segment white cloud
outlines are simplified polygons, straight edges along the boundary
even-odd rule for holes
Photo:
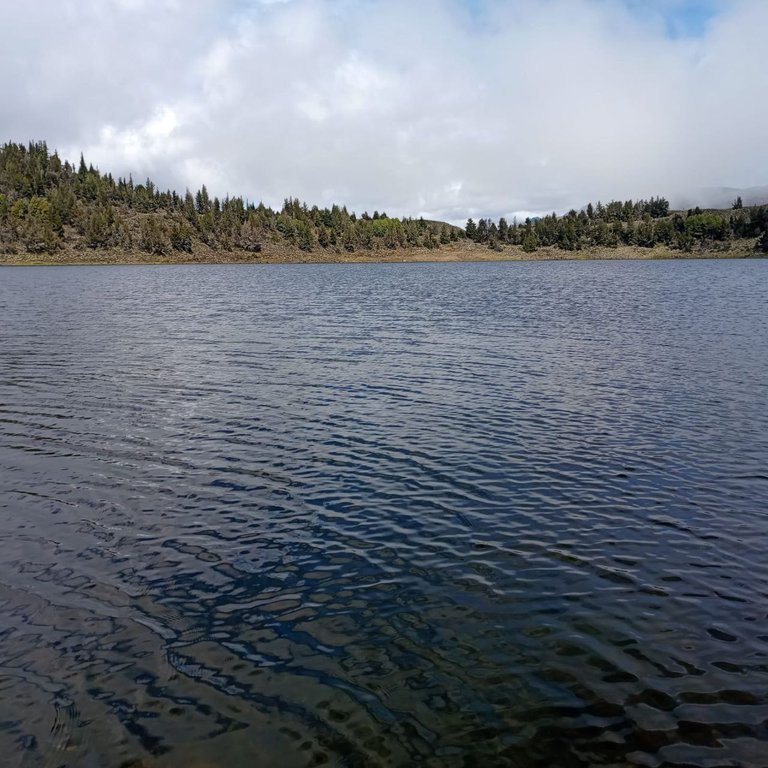
[[[702,37],[671,39],[661,15],[631,12],[622,0],[485,0],[478,16],[457,0],[328,0],[152,2],[141,0],[43,0],[34,4],[0,3],[0,26],[5,32],[0,64],[6,73],[0,93],[0,123],[12,140],[45,138],[73,158],[83,149],[87,159],[116,174],[152,175],[162,186],[195,187],[204,182],[217,194],[236,193],[275,204],[291,194],[322,205],[336,200],[356,208],[451,219],[567,208],[600,198],[688,194],[707,186],[768,184],[768,155],[762,150],[768,130],[768,101],[766,94],[768,4],[760,0],[727,0]]]

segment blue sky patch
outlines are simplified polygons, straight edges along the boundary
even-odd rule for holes
[[[673,38],[702,36],[706,31],[710,20],[717,15],[721,3],[716,0],[628,0],[628,5],[640,17],[651,14],[662,16],[666,23],[668,35]]]

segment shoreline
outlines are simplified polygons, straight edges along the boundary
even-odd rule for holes
[[[535,261],[631,261],[731,259],[765,259],[768,255],[753,249],[751,241],[738,241],[723,249],[710,249],[685,252],[664,247],[644,248],[636,246],[623,246],[616,248],[595,248],[578,251],[566,251],[550,247],[541,248],[534,252],[525,252],[520,246],[507,246],[497,252],[484,246],[464,241],[445,245],[438,249],[417,248],[388,251],[381,250],[348,252],[324,251],[306,252],[281,246],[266,245],[262,252],[200,250],[195,253],[176,252],[164,257],[138,251],[95,250],[91,251],[69,249],[55,255],[31,253],[0,254],[0,266],[15,267],[34,266],[137,266],[246,264],[251,265],[308,264],[438,263],[451,263]]]

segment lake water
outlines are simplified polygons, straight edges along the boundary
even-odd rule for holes
[[[386,265],[22,268],[0,270],[0,747],[3,766],[43,767],[427,766],[431,767],[768,766],[768,261],[678,261]]]

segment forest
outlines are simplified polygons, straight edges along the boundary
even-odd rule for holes
[[[32,253],[52,253],[66,244],[76,248],[139,250],[162,257],[175,251],[191,253],[197,242],[221,251],[236,249],[258,253],[265,242],[279,242],[302,250],[331,249],[350,251],[381,248],[396,249],[415,247],[436,248],[464,237],[462,229],[420,219],[395,219],[377,211],[359,216],[338,205],[321,209],[288,197],[280,211],[236,197],[212,198],[205,187],[180,195],[173,191],[160,191],[150,179],[142,183],[101,173],[81,157],[78,168],[49,151],[45,141],[27,145],[8,143],[0,148],[0,252],[13,253],[20,248]]]
[[[338,204],[322,209],[288,197],[279,211],[238,197],[212,198],[204,185],[195,192],[162,191],[148,178],[142,183],[101,173],[81,157],[78,165],[61,160],[56,152],[50,152],[45,141],[26,144],[7,143],[0,148],[0,254],[52,254],[59,250],[110,249],[129,253],[139,251],[161,258],[171,258],[174,252],[191,254],[202,246],[221,252],[237,250],[257,255],[266,244],[277,244],[304,252],[328,251],[337,253],[418,248],[436,249],[460,241],[500,251],[513,245],[528,254],[547,247],[564,251],[631,246],[648,249],[662,245],[683,253],[726,248],[732,240],[754,240],[754,250],[768,253],[768,206],[743,207],[738,199],[729,211],[700,210],[670,211],[669,202],[661,196],[647,200],[588,204],[583,210],[516,221],[468,220],[464,230],[449,224],[412,218],[392,218],[380,212],[357,214]]]
[[[755,239],[755,250],[768,252],[768,205],[744,208],[740,199],[735,200],[732,209],[727,211],[694,209],[671,212],[666,198],[658,197],[646,200],[589,204],[581,211],[572,210],[564,216],[551,215],[509,224],[503,217],[496,223],[489,219],[468,220],[465,230],[466,236],[473,241],[497,248],[507,244],[520,246],[525,252],[535,252],[538,248],[549,246],[566,251],[573,251],[595,247],[616,248],[623,245],[651,248],[661,245],[684,252],[724,247],[732,240]]]

